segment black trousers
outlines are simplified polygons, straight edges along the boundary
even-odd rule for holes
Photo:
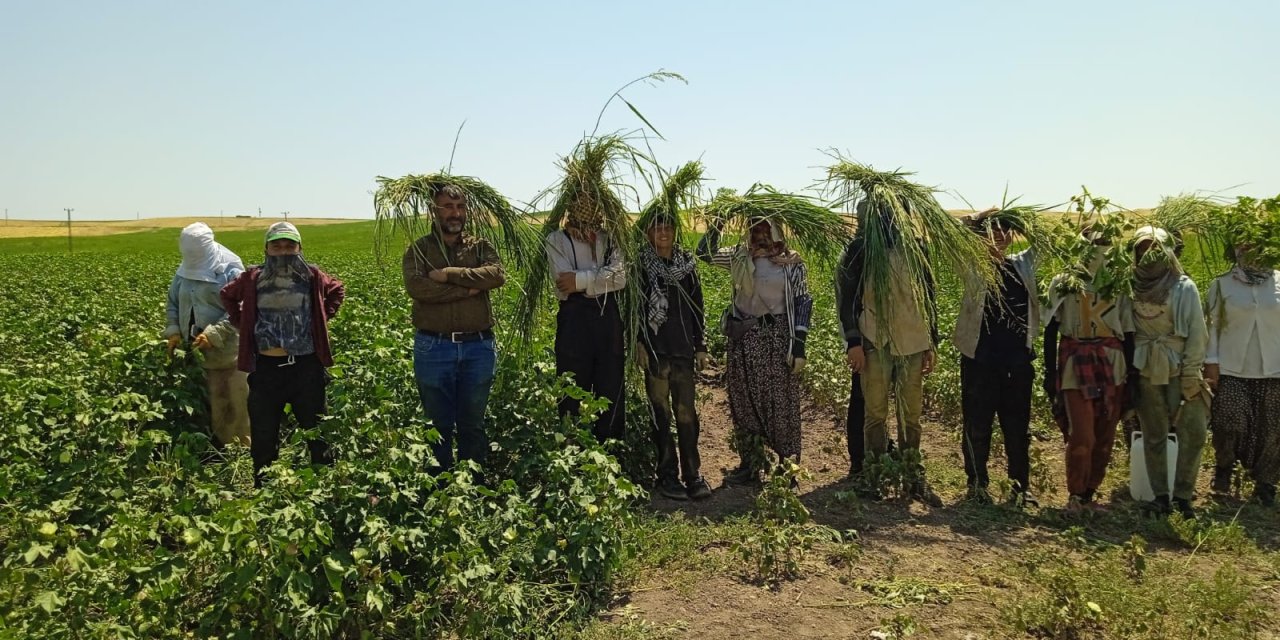
[[[865,452],[864,432],[865,416],[865,402],[861,385],[860,375],[856,373],[852,375],[852,386],[848,403],[846,429],[848,452],[850,463],[850,475],[856,475],[862,472],[864,464]]]
[[[700,428],[696,408],[694,360],[691,356],[679,357],[662,355],[651,360],[645,375],[647,395],[653,418],[653,439],[658,452],[657,473],[659,481],[682,479],[686,485],[701,477],[698,441]],[[673,412],[676,426],[676,439],[672,434],[671,425]],[[677,439],[679,454],[677,461]]]
[[[962,356],[961,363],[962,405],[964,428],[962,446],[966,474],[970,486],[986,488],[989,483],[987,468],[994,421],[998,416],[1008,459],[1008,476],[1018,490],[1028,489],[1031,403],[1034,380],[1034,369],[1031,362],[1012,364],[987,364]]]
[[[248,403],[251,437],[251,451],[255,472],[255,484],[261,485],[262,470],[278,458],[281,436],[280,427],[285,415],[285,407],[289,405],[298,424],[305,429],[314,429],[325,407],[326,371],[316,355],[275,357],[258,354],[256,361],[256,368],[248,377],[249,392]],[[308,442],[312,464],[327,464],[332,461],[327,445],[323,440],[315,439]]]
[[[561,303],[557,315],[557,328],[555,344],[557,374],[571,373],[577,386],[601,398],[609,400],[610,404],[596,420],[593,433],[600,442],[610,439],[625,439],[625,411],[624,374],[625,360],[624,331],[616,299],[611,294],[603,301],[576,294]],[[578,412],[580,402],[566,396],[558,403],[561,415]]]

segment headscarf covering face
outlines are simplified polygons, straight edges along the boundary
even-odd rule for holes
[[[754,294],[755,258],[762,257],[780,265],[794,264],[801,261],[800,256],[795,252],[787,248],[784,234],[781,228],[775,221],[767,219],[752,221],[733,256],[730,265],[731,278],[735,287],[749,297]],[[772,248],[762,251],[753,246],[753,229],[761,223],[767,224],[772,242]]]
[[[1150,226],[1141,227],[1134,235],[1134,247],[1144,242],[1150,243],[1147,251],[1134,267],[1134,296],[1137,301],[1152,304],[1162,304],[1168,299],[1169,293],[1182,276],[1182,268],[1174,253],[1174,238],[1165,230]]]
[[[244,266],[240,258],[234,253],[214,240],[214,233],[204,222],[196,222],[184,228],[180,234],[179,243],[182,259],[176,275],[186,279],[214,283],[222,282],[224,274],[231,268],[243,270]]]
[[[603,216],[600,205],[595,195],[581,190],[569,205],[565,220],[564,227],[571,237],[579,242],[590,243],[593,235],[603,227]]]

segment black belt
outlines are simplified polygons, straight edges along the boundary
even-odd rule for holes
[[[419,334],[456,343],[474,342],[494,338],[492,330],[486,329],[486,330],[471,332],[454,332],[442,333],[420,329],[418,329]]]

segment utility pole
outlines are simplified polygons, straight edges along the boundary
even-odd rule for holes
[[[285,220],[286,221],[288,221],[289,211],[283,211],[282,213]]]
[[[9,226],[9,221],[8,208],[5,208],[5,226]]]
[[[262,216],[262,211],[261,207],[258,207],[258,217],[261,218]]]
[[[68,248],[69,253],[73,253],[72,236],[72,228],[71,213],[75,210],[72,208],[64,208],[67,215],[67,226]]]

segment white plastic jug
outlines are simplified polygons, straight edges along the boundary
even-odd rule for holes
[[[1147,502],[1152,501],[1155,497],[1146,468],[1143,437],[1140,430],[1135,430],[1132,435],[1130,450],[1130,492],[1133,499],[1137,501]],[[1176,434],[1170,433],[1168,437],[1168,443],[1166,449],[1168,488],[1171,494],[1175,480],[1178,450],[1178,443]]]

